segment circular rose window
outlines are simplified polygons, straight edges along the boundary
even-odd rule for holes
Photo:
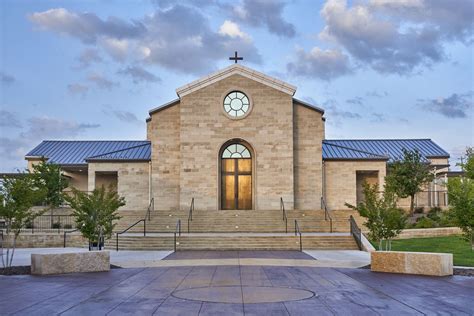
[[[242,117],[246,115],[250,108],[250,102],[248,97],[243,93],[239,91],[232,91],[225,97],[223,102],[224,110],[230,117],[234,118],[238,118]]]

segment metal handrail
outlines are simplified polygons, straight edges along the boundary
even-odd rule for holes
[[[362,250],[362,234],[361,230],[358,226],[353,216],[351,215],[349,219],[350,224],[351,234],[354,238],[356,242],[359,249],[360,250]]]
[[[154,198],[151,198],[150,202],[148,206],[147,211],[144,218],[139,220],[125,229],[125,230],[116,233],[116,251],[120,250],[119,249],[119,235],[124,233],[126,232],[138,224],[138,223],[143,222],[143,235],[146,236],[146,225],[147,217],[149,222],[151,219],[151,213],[152,209],[154,212]]]
[[[325,214],[325,221],[328,221],[329,219],[330,229],[331,234],[333,231],[333,221],[331,216],[329,212],[323,196],[321,196],[321,206],[324,210]]]
[[[63,247],[66,248],[66,240],[67,234],[75,232],[79,230],[80,229],[73,229],[75,230],[68,231],[64,231],[64,234],[63,239],[64,237],[63,243]]]
[[[282,219],[285,223],[285,232],[288,233],[288,219],[285,208],[284,204],[283,199],[284,198],[280,197],[280,211],[282,211],[282,215],[283,217]]]
[[[177,247],[177,233],[180,237],[181,235],[181,221],[182,220],[178,219],[175,230],[174,235],[174,251],[175,253],[177,249],[176,245]]]
[[[298,236],[299,233],[299,241],[300,251],[302,251],[302,234],[299,227],[297,220],[295,218],[295,236]]]
[[[120,250],[119,249],[119,235],[120,235],[127,232],[129,230],[141,222],[143,222],[143,235],[146,236],[146,219],[143,219],[139,220],[124,230],[116,233],[116,251]]]
[[[154,198],[151,198],[150,202],[147,209],[147,215],[146,213],[145,220],[148,216],[148,221],[152,220],[151,219],[151,211],[154,211]]]
[[[187,220],[188,228],[188,234],[190,231],[190,220],[191,222],[193,218],[194,204],[194,198],[193,196],[191,203],[188,215],[188,222]]]

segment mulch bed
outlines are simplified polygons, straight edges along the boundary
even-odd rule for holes
[[[9,268],[11,269],[0,268],[0,275],[27,275],[31,273],[30,268],[30,266],[15,266],[13,267]]]

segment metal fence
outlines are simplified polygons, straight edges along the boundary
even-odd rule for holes
[[[74,216],[70,215],[42,215],[37,217],[32,221],[28,223],[25,228],[25,231],[29,231],[32,233],[39,232],[43,232],[47,231],[56,230],[59,232],[63,230],[70,230],[76,228],[76,224]]]
[[[445,190],[442,191],[421,191],[415,195],[414,204],[415,207],[448,207],[448,192]],[[397,202],[398,207],[405,208],[410,208],[410,197],[405,198],[399,198]],[[378,193],[383,194],[383,190]]]

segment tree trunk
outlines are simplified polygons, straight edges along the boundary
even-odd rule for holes
[[[410,198],[410,216],[413,216],[414,214],[414,203],[415,195],[411,195]]]
[[[472,231],[471,234],[471,250],[474,251],[474,231]]]

